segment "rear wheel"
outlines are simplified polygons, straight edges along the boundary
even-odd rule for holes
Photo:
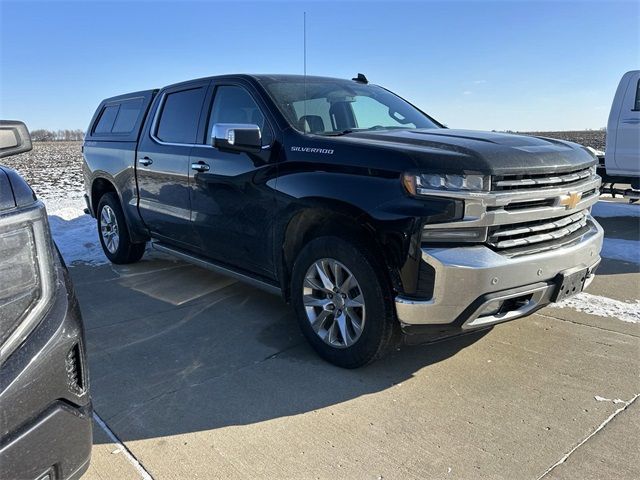
[[[336,237],[322,237],[312,241],[303,248],[295,262],[292,275],[291,298],[301,330],[314,349],[325,360],[345,368],[355,368],[368,364],[383,354],[391,341],[396,323],[391,292],[383,269],[365,246]]]
[[[146,243],[134,243],[130,240],[128,228],[125,221],[123,212],[118,198],[116,194],[111,192],[103,195],[100,200],[97,211],[97,221],[100,241],[104,252],[107,257],[112,263],[119,264],[133,263],[139,261],[144,254]]]

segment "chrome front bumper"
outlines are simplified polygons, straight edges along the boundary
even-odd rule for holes
[[[469,330],[507,321],[527,315],[551,302],[558,288],[557,279],[559,274],[589,268],[585,287],[592,281],[594,271],[600,260],[600,252],[603,240],[603,229],[590,217],[590,229],[570,244],[557,249],[533,254],[511,257],[494,251],[483,245],[448,248],[422,248],[422,260],[432,266],[435,271],[433,298],[419,300],[398,296],[395,301],[398,318],[405,332],[410,333],[413,327],[428,326],[454,327],[463,330]],[[510,300],[514,307],[509,311],[493,314],[484,314],[491,302]]]

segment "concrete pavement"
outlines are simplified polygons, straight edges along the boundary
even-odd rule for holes
[[[640,326],[567,308],[547,308],[530,317],[495,327],[491,330],[425,346],[405,346],[367,368],[349,371],[336,368],[319,359],[299,334],[291,309],[275,297],[212,273],[154,253],[133,266],[75,266],[71,269],[86,324],[92,394],[97,415],[114,437],[107,436],[101,426],[95,425],[93,460],[84,479],[287,478],[453,478],[563,479],[568,478],[640,478],[639,403]],[[640,297],[640,265],[605,259],[600,274],[588,292],[632,304]],[[627,217],[606,233],[625,239],[638,232],[638,218]]]

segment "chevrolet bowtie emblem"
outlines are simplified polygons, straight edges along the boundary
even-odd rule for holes
[[[567,210],[574,209],[582,198],[582,193],[578,192],[570,192],[569,194],[561,196],[559,201],[560,205],[564,205]]]

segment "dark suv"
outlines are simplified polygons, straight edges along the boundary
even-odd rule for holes
[[[88,387],[87,367],[82,319],[69,274],[51,237],[45,208],[25,181],[13,170],[0,165],[0,480],[25,479],[78,479],[89,466],[92,443],[92,410]],[[31,143],[27,129],[21,122],[0,121],[0,158],[31,150]]]

